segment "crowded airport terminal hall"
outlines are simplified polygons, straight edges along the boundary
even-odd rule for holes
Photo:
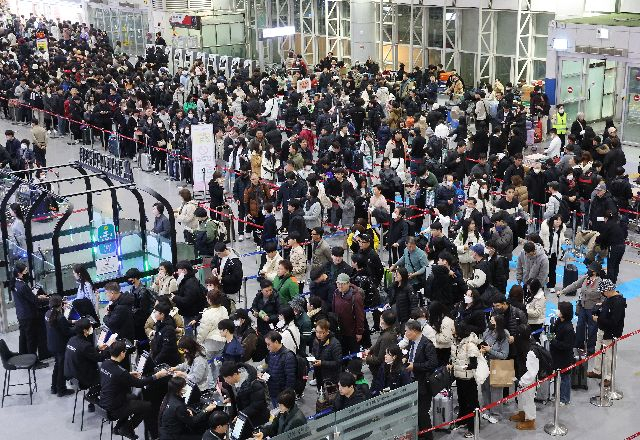
[[[0,0],[0,270],[1,440],[453,440],[640,439],[640,0]]]

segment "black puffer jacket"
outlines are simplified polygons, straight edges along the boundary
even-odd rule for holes
[[[119,337],[133,341],[135,338],[135,331],[133,311],[134,303],[134,299],[132,295],[126,293],[122,293],[119,298],[107,307],[109,312],[103,319],[104,324],[109,328],[112,333],[118,333]]]
[[[312,352],[315,358],[321,361],[321,364],[318,371],[320,380],[330,380],[336,384],[341,371],[342,359],[342,348],[339,342],[331,332],[326,341],[321,343],[316,337],[313,342]]]
[[[457,326],[461,326],[478,335],[482,335],[486,328],[486,322],[484,308],[480,301],[468,308],[466,308],[464,303],[460,304],[457,312],[455,321]]]
[[[178,308],[180,314],[184,317],[193,317],[199,314],[204,309],[205,305],[204,288],[195,277],[193,274],[187,274],[180,283],[178,287],[178,290],[173,298],[174,302]]]
[[[411,311],[419,307],[419,301],[417,296],[411,287],[409,283],[398,286],[398,284],[394,282],[389,292],[389,305],[395,305],[398,323],[403,323],[409,320]]]

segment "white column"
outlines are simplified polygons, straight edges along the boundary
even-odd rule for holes
[[[351,58],[352,62],[359,61],[363,63],[370,57],[374,60],[379,59],[376,49],[376,43],[375,34],[376,36],[375,8],[379,7],[379,3],[368,0],[350,0],[351,12]]]

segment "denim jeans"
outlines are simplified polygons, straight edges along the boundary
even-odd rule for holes
[[[575,346],[582,349],[585,345],[585,332],[587,340],[586,343],[587,352],[590,354],[594,353],[596,340],[597,324],[592,318],[593,309],[587,309],[580,307],[577,313],[576,339]]]
[[[563,403],[570,403],[571,391],[571,371],[561,374],[560,395],[560,401]]]

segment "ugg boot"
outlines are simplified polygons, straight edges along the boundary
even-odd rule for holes
[[[536,429],[535,424],[535,419],[533,420],[525,420],[516,424],[516,429],[521,430],[534,430]]]
[[[524,411],[521,411],[513,415],[508,419],[515,422],[524,422],[525,420],[525,415]]]

